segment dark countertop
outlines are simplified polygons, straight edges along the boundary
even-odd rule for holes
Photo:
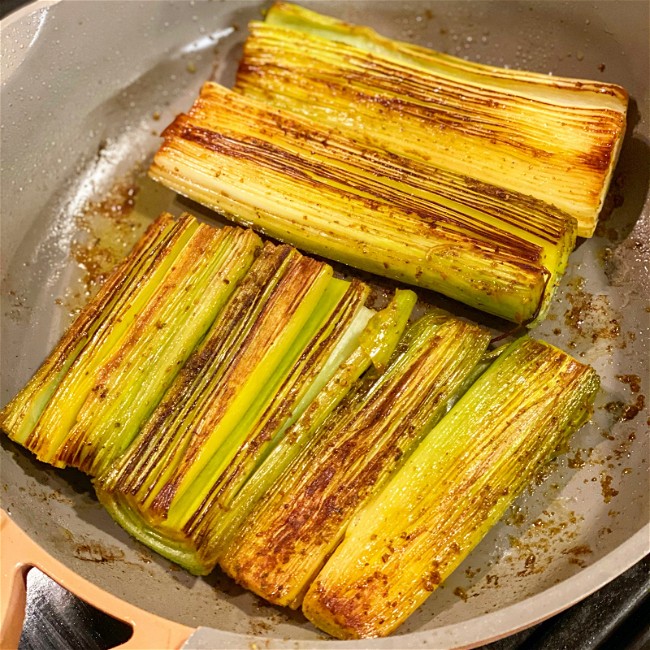
[[[645,650],[650,647],[650,555],[591,596],[564,612],[542,623],[509,637],[483,647],[483,650]],[[23,632],[19,646],[20,650],[106,650],[124,642],[130,637],[131,627],[99,611],[80,600],[36,569],[31,569],[27,576],[27,605]]]

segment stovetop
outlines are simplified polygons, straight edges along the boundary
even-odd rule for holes
[[[494,643],[484,646],[481,650],[647,650],[650,646],[650,555],[597,592],[571,608],[540,624]],[[27,608],[19,650],[106,650],[127,641],[131,633],[130,626],[114,619],[79,599],[33,567],[27,574]],[[191,639],[186,647],[192,648]]]

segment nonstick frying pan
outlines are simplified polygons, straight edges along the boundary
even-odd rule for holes
[[[130,539],[98,505],[88,479],[74,472],[49,469],[3,437],[2,446],[2,572],[4,635],[19,621],[24,569],[32,563],[97,606],[136,624],[131,646],[316,648],[472,647],[512,633],[570,606],[624,571],[648,552],[648,409],[650,303],[648,298],[650,258],[648,51],[648,2],[463,1],[459,2],[303,2],[308,7],[376,28],[385,34],[487,63],[623,84],[632,97],[627,135],[597,237],[579,242],[548,319],[534,332],[594,366],[603,379],[592,422],[576,435],[568,452],[524,495],[441,589],[391,638],[351,642],[329,641],[297,613],[266,605],[216,572],[207,578],[194,578]],[[232,79],[248,21],[261,15],[259,1],[187,2],[97,0],[93,2],[36,2],[2,20],[1,169],[2,285],[2,404],[17,392],[52,347],[83,298],[84,273],[71,253],[85,235],[79,219],[89,201],[98,201],[147,162],[157,145],[162,127],[190,104],[201,83],[210,76],[228,84]],[[198,209],[152,189],[143,211]]]

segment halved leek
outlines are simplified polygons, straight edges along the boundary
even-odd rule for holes
[[[283,436],[270,452],[264,456],[261,463],[240,490],[211,509],[208,517],[201,527],[202,543],[200,553],[212,563],[216,562],[231,544],[233,537],[250,515],[255,506],[271,488],[292,461],[321,429],[321,424],[338,408],[341,414],[353,408],[354,402],[359,400],[365,382],[357,382],[363,374],[371,365],[375,372],[383,372],[406,327],[408,319],[415,302],[415,293],[399,289],[387,307],[373,315],[360,335],[355,339],[357,346],[339,366],[294,424],[287,428]],[[332,420],[339,421],[339,415],[334,415]]]
[[[599,383],[596,372],[547,343],[523,337],[509,346],[420,444],[415,452],[375,499],[361,510],[347,530],[346,536],[312,584],[303,602],[303,612],[318,627],[339,638],[383,636],[395,630],[454,570],[499,518],[545,462],[565,445],[567,438],[588,419]]]
[[[179,235],[190,228],[190,220],[184,220],[175,225],[172,216],[164,213],[149,227],[131,252],[102,285],[94,298],[90,300],[63,335],[58,343],[21,391],[5,406],[0,415],[0,425],[13,441],[25,445],[52,395],[72,364],[85,351],[87,355],[92,348],[92,355],[106,355],[113,343],[132,321],[139,308],[145,301],[168,268],[180,248],[177,243]],[[104,353],[98,346],[100,341],[105,340],[110,332],[114,340],[104,343]]]
[[[476,325],[432,314],[421,318],[408,330],[395,358],[374,383],[342,411],[334,412],[275,481],[250,514],[219,558],[221,567],[238,582],[273,603],[298,607],[307,588],[341,538],[351,518],[380,488],[442,415],[481,359],[490,339],[489,333]]]
[[[575,222],[562,212],[529,197],[505,192],[419,161],[386,152],[369,142],[242,96],[213,83],[206,83],[190,113],[179,117],[164,132],[165,139],[150,169],[150,175],[178,192],[208,206],[239,222],[305,250],[372,272],[438,291],[472,306],[519,323],[543,318],[575,241]]]
[[[553,76],[477,64],[421,47],[385,38],[369,28],[349,24],[289,3],[278,2],[268,10],[264,23],[252,22],[235,86],[240,92],[328,125],[349,128],[361,139],[370,138],[392,153],[405,154],[505,190],[530,195],[555,206],[578,219],[578,235],[588,237],[593,234],[623,141],[628,97],[626,91],[615,84]]]
[[[360,345],[385,346],[385,329],[367,324],[373,313],[363,306],[369,289],[358,281],[334,280],[330,266],[299,255],[295,249],[267,244],[203,343],[189,361],[132,446],[113,467],[96,481],[98,496],[114,518],[132,534],[162,554],[198,574],[209,572],[217,560],[207,546],[213,541],[212,526],[273,447],[281,443],[286,432],[315,401],[321,405],[320,393],[339,373],[338,368]],[[403,312],[407,318],[415,298]]]

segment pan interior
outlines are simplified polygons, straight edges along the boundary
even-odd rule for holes
[[[579,580],[593,590],[641,557],[622,556],[620,549],[647,525],[649,508],[647,484],[649,333],[648,277],[650,230],[647,191],[650,166],[648,112],[648,3],[632,0],[622,12],[615,2],[496,2],[303,2],[306,6],[359,23],[370,24],[384,34],[485,63],[620,83],[632,96],[628,131],[598,236],[579,244],[547,320],[534,332],[597,368],[603,383],[592,422],[576,435],[570,448],[518,502],[457,571],[398,632],[404,643],[426,629],[430,642],[448,643],[447,631],[466,629],[465,643],[486,642],[475,621],[559,585]],[[133,240],[134,232],[162,208],[195,210],[162,189],[143,189],[139,216],[118,222],[123,241],[108,243],[107,230],[79,219],[89,201],[97,201],[144,168],[158,144],[160,129],[189,105],[206,77],[230,83],[249,20],[261,16],[258,2],[97,2],[41,5],[2,26],[2,315],[1,368],[3,405],[21,387],[49,351],[85,297],[87,274],[70,252],[90,243],[120,250]],[[217,573],[197,579],[133,542],[98,505],[88,480],[76,472],[51,470],[2,437],[2,506],[46,550],[84,577],[133,604],[179,623],[280,639],[313,640],[323,637],[300,614],[269,606]],[[495,637],[570,605],[555,598],[531,607],[526,621],[504,619],[492,629]],[[109,208],[104,223],[117,224]]]

